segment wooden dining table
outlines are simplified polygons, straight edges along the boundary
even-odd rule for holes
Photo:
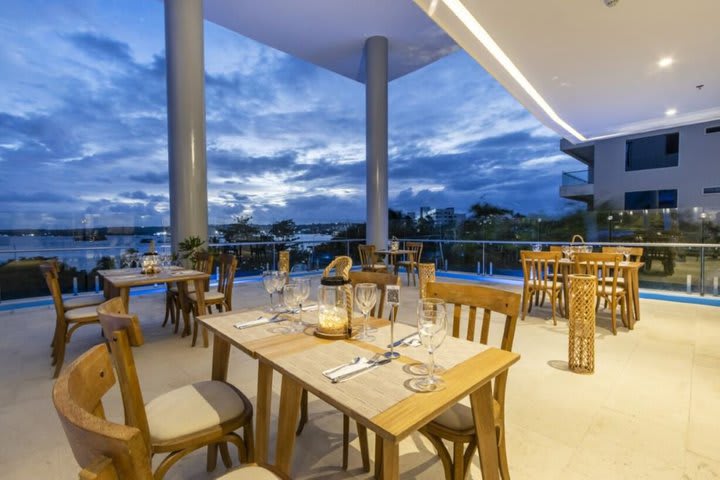
[[[143,274],[141,268],[131,268],[99,270],[98,274],[103,277],[105,298],[111,298],[115,296],[120,296],[127,312],[129,305],[129,292],[132,287],[160,284],[176,283],[178,286],[180,306],[183,313],[184,327],[182,334],[183,337],[191,334],[190,309],[190,303],[188,299],[188,283],[193,282],[197,298],[198,312],[205,312],[204,294],[206,282],[209,278],[209,274],[200,271],[178,267],[172,267],[155,274]],[[203,329],[204,346],[208,347],[208,336],[207,331]]]
[[[644,266],[644,262],[632,261],[622,261],[617,264],[621,274],[625,280],[625,287],[628,294],[628,329],[634,329],[634,323],[640,320],[639,283],[639,270]],[[560,269],[558,273],[562,273],[565,279],[569,274],[573,273],[574,261],[566,258],[562,258],[559,263]],[[563,294],[565,299],[569,298],[569,286],[567,281],[563,285]],[[566,308],[566,317],[568,312]]]
[[[405,347],[399,349],[402,357],[344,382],[333,384],[321,371],[343,364],[358,356],[369,357],[376,353],[385,351],[390,339],[389,321],[371,318],[371,324],[378,328],[373,342],[321,339],[312,334],[313,326],[308,326],[304,332],[284,333],[283,323],[264,324],[243,329],[234,328],[234,323],[254,320],[266,314],[258,311],[233,312],[200,316],[198,320],[214,333],[212,375],[214,380],[226,380],[229,366],[230,347],[238,348],[258,361],[255,461],[267,463],[273,375],[276,371],[282,378],[279,409],[277,447],[274,464],[283,471],[290,472],[302,391],[306,390],[338,409],[376,434],[376,475],[389,480],[397,479],[399,475],[399,442],[469,394],[473,411],[483,478],[487,480],[499,478],[496,437],[493,414],[492,380],[521,358],[518,354],[449,336],[436,352],[436,363],[447,369],[443,376],[446,388],[433,392],[416,392],[411,387],[413,376],[410,365],[426,361],[428,352],[421,348]],[[414,327],[399,323],[395,326],[395,339],[417,331]]]

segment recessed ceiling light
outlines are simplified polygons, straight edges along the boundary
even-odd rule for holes
[[[665,115],[668,116],[673,116],[677,113],[677,109],[673,108],[672,108],[665,110]]]
[[[658,62],[658,66],[662,68],[666,68],[673,64],[674,60],[670,57],[663,57],[665,58],[661,58]]]

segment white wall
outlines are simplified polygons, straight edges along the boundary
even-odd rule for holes
[[[678,208],[701,207],[712,209],[720,209],[720,194],[703,195],[702,191],[703,187],[720,186],[720,133],[705,134],[705,129],[710,126],[720,126],[720,120],[717,121],[651,132],[642,134],[608,139],[595,142],[594,185],[594,204],[596,209],[607,202],[610,208],[624,209],[624,192],[635,191],[671,189],[678,189]],[[625,140],[675,132],[679,132],[679,158],[677,167],[631,171],[625,172]]]

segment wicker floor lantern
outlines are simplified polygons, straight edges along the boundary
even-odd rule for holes
[[[594,372],[594,359],[595,311],[597,288],[597,279],[594,275],[582,274],[569,275],[570,284],[569,293],[569,358],[568,362],[570,370],[576,373],[585,373],[589,374]]]

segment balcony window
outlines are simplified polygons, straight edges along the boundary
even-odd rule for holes
[[[679,150],[679,133],[674,133],[634,139],[626,141],[626,171],[631,171],[660,168],[674,167],[678,166]]]

